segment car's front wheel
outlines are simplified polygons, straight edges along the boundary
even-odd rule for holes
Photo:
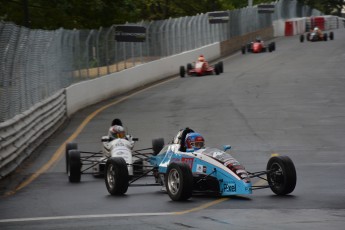
[[[127,165],[125,160],[121,157],[112,157],[107,160],[105,168],[105,182],[108,192],[112,195],[122,195],[127,192],[129,184],[129,175]]]
[[[273,192],[278,195],[286,195],[292,192],[295,188],[297,179],[295,167],[291,159],[287,156],[277,156],[270,158],[270,159],[267,164],[267,179],[270,187]]]
[[[193,184],[193,176],[190,168],[188,164],[179,162],[174,162],[169,165],[165,177],[165,183],[167,192],[170,198],[174,201],[180,201],[187,200],[192,196]]]

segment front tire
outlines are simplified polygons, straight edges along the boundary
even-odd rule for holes
[[[165,183],[167,192],[170,198],[174,201],[182,201],[187,200],[192,196],[193,184],[193,176],[190,168],[188,164],[185,163],[175,162],[169,165],[167,169],[167,172],[165,176]]]
[[[296,176],[296,172],[295,167],[291,159],[287,156],[277,156],[270,158],[270,159],[267,164],[267,179],[270,187],[273,192],[278,195],[286,195],[292,192],[295,188],[297,179]]]
[[[122,195],[126,193],[128,189],[129,183],[129,175],[127,165],[125,160],[121,157],[112,157],[107,160],[105,168],[105,182],[108,192],[112,195]]]

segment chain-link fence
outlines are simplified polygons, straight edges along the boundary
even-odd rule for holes
[[[135,24],[146,27],[146,41],[138,43],[115,41],[115,25],[109,28],[100,28],[96,30],[69,30],[61,29],[53,31],[35,30],[17,26],[8,22],[0,22],[0,123],[12,118],[53,94],[59,90],[77,82],[102,76],[129,68],[140,63],[144,63],[224,40],[271,26],[274,20],[315,15],[320,15],[320,13],[306,6],[301,5],[294,0],[281,0],[275,3],[275,12],[270,14],[259,14],[257,6],[229,11],[229,22],[220,24],[210,24],[208,20],[208,14],[169,19],[160,21],[142,22]]]

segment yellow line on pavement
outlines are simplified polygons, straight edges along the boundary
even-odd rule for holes
[[[194,208],[187,210],[178,212],[174,212],[175,215],[181,215],[189,213],[198,211],[220,203],[226,201],[230,199],[228,198],[221,198],[219,199],[218,199],[214,201],[204,204],[195,208]]]
[[[165,83],[176,79],[178,77],[175,77],[164,81],[145,88],[118,99],[98,109],[86,117],[84,120],[69,138],[66,140],[64,142],[53,155],[51,159],[27,179],[21,183],[13,190],[6,193],[5,196],[9,196],[14,194],[28,185],[32,182],[38,177],[45,172],[51,167],[62,157],[65,150],[65,147],[66,143],[71,142],[78,137],[78,136],[90,121],[97,115],[104,110],[125,100],[133,96],[149,89],[160,85]]]

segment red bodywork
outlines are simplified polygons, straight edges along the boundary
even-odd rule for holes
[[[260,42],[253,42],[252,45],[252,52],[255,53],[259,53],[263,51],[263,44]]]
[[[200,61],[196,62],[194,68],[190,69],[188,72],[189,75],[195,75],[200,76],[209,74],[213,74],[214,70],[214,68],[210,66],[205,62],[198,62]]]

